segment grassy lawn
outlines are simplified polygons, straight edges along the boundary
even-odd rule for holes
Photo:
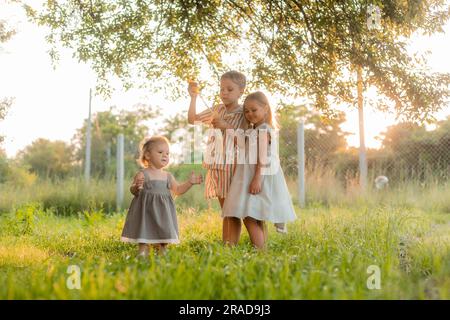
[[[165,256],[150,255],[148,260],[136,260],[136,246],[119,242],[126,212],[105,215],[100,211],[93,210],[70,216],[58,216],[50,209],[43,210],[38,204],[24,205],[0,216],[0,283],[0,299],[450,299],[450,214],[445,210],[384,203],[352,206],[344,205],[314,205],[302,210],[295,208],[300,218],[290,225],[288,235],[277,234],[270,224],[268,248],[260,253],[251,247],[245,228],[239,245],[231,249],[221,245],[221,218],[216,208],[197,210],[180,206],[178,210],[181,244],[171,247]],[[69,265],[77,265],[81,271],[81,289],[71,289],[67,287]],[[368,289],[367,282],[373,271],[370,266],[379,267],[381,289]]]

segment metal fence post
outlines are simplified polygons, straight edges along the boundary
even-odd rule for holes
[[[117,172],[117,197],[116,199],[117,209],[119,212],[122,208],[123,201],[124,197],[124,135],[120,133],[117,137]]]

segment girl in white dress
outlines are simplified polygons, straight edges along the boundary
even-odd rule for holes
[[[244,115],[247,121],[252,125],[254,129],[248,129],[245,134],[245,164],[238,163],[233,177],[228,196],[225,201],[222,214],[223,217],[235,217],[243,219],[253,245],[258,248],[264,248],[267,236],[264,221],[274,222],[278,232],[287,232],[286,223],[295,220],[296,216],[278,156],[278,141],[276,133],[277,126],[267,98],[262,92],[255,92],[248,95],[244,102]],[[242,147],[238,152],[243,152]]]

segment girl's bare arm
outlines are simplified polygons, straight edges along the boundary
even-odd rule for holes
[[[194,122],[198,120],[198,116],[196,112],[196,103],[199,92],[198,84],[197,83],[192,81],[193,82],[189,82],[188,91],[189,94],[191,98],[189,107],[188,112],[188,123],[190,124],[194,124]]]
[[[255,172],[252,180],[249,187],[249,192],[253,194],[258,193],[261,191],[262,178],[261,175],[261,168],[267,166],[267,164],[262,164],[260,156],[259,135],[258,133],[257,140],[257,162],[255,166]],[[268,132],[267,137],[267,147],[265,151],[267,152],[267,148],[269,148],[271,142],[270,138],[270,134]]]
[[[201,175],[197,176],[192,171],[191,174],[189,178],[186,182],[179,184],[176,180],[172,175],[169,176],[171,181],[170,186],[171,191],[176,195],[181,195],[188,191],[194,184],[198,184],[202,183],[203,179]]]

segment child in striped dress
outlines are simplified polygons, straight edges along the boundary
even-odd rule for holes
[[[246,86],[246,78],[242,73],[235,71],[229,71],[222,75],[220,81],[220,97],[223,103],[215,106],[212,111],[208,109],[198,114],[196,112],[196,101],[198,94],[198,83],[194,82],[189,83],[188,91],[191,98],[188,114],[188,122],[191,124],[205,124],[210,126],[210,134],[208,138],[208,150],[210,150],[208,159],[203,161],[203,167],[208,169],[205,181],[205,197],[208,199],[217,197],[222,208],[229,189],[236,166],[236,158],[232,161],[228,161],[224,155],[223,149],[229,150],[229,140],[226,139],[227,133],[227,129],[246,129],[244,118],[242,105],[239,104],[239,100],[243,94]],[[241,219],[234,217],[224,217],[223,221],[222,236],[225,244],[236,245],[239,239],[241,228]],[[216,149],[219,145],[224,148],[221,150]],[[211,132],[218,128],[221,132]]]

